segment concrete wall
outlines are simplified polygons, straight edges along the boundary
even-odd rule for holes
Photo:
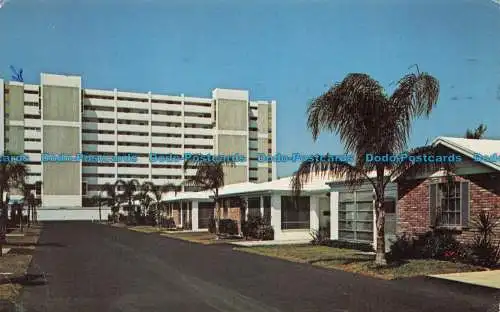
[[[81,135],[81,77],[49,75],[42,74],[42,153],[75,155],[82,152]],[[82,207],[81,172],[81,162],[42,162],[42,207]]]

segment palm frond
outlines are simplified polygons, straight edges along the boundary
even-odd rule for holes
[[[404,160],[396,163],[390,162],[386,164],[388,171],[390,171],[383,184],[386,185],[394,179],[404,174],[412,174],[416,175],[443,170],[446,172],[452,172],[455,167],[455,163],[444,159],[442,162],[437,161],[438,157],[450,157],[454,156],[452,152],[447,155],[444,155],[441,149],[437,148],[434,146],[429,145],[415,148],[410,150],[404,154],[408,157]],[[425,161],[424,157],[429,160]]]
[[[362,167],[363,164],[359,163],[352,165],[350,163],[341,161],[331,160],[328,154],[323,157],[324,161],[320,161],[310,160],[302,162],[297,170],[291,180],[292,191],[296,197],[299,196],[305,184],[316,178],[323,178],[342,179],[347,185],[349,187],[353,189],[367,181],[373,184],[372,178],[368,176],[366,168]]]

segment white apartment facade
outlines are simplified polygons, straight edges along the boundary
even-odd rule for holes
[[[226,184],[245,182],[266,182],[276,179],[276,163],[257,162],[257,153],[276,154],[276,101],[251,101],[247,90],[214,89],[211,97],[193,97],[182,95],[165,95],[107,90],[83,89],[81,76],[69,76],[41,73],[40,85],[0,80],[0,115],[5,117],[0,119],[0,154],[9,153],[26,155],[29,172],[27,183],[32,184],[41,181],[41,193],[42,206],[39,210],[39,219],[92,219],[96,214],[86,203],[86,199],[97,194],[105,183],[113,184],[118,180],[136,179],[140,182],[150,181],[157,185],[169,183],[179,184],[189,176],[195,174],[195,169],[182,170],[182,162],[164,162],[152,161],[152,156],[196,154],[228,155],[236,153],[244,156],[246,160],[226,169]],[[133,162],[82,162],[78,161],[52,162],[42,159],[43,153],[75,155],[80,154],[103,157],[130,158]]]

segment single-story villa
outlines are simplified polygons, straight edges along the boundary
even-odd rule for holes
[[[467,241],[472,238],[471,219],[482,210],[488,210],[500,217],[500,159],[486,158],[477,156],[500,153],[500,140],[483,140],[443,137],[438,137],[432,144],[442,150],[442,155],[455,154],[463,160],[457,163],[452,174],[441,171],[416,174],[411,170],[402,176],[396,177],[387,187],[385,193],[386,217],[385,231],[387,249],[398,235],[404,233],[417,234],[425,232],[437,227],[443,227],[455,230],[460,240]],[[367,182],[354,191],[350,190],[341,179],[329,179],[317,177],[304,186],[297,210],[292,203],[291,176],[264,183],[244,183],[225,186],[219,190],[219,196],[222,200],[222,218],[228,218],[240,222],[250,215],[260,215],[268,219],[274,230],[276,240],[299,240],[311,238],[311,232],[325,227],[330,227],[330,236],[332,240],[376,244],[376,240],[373,187]],[[166,196],[165,202],[175,205],[173,214],[177,224],[183,225],[187,220],[191,220],[192,230],[208,229],[208,220],[213,214],[213,194],[209,192],[193,192]],[[246,200],[246,209],[242,211],[240,200]]]
[[[454,172],[449,174],[441,171],[417,175],[410,172],[396,180],[398,188],[397,221],[397,234],[408,233],[416,234],[425,232],[433,228],[440,227],[454,230],[461,241],[471,241],[474,235],[471,227],[472,221],[477,214],[485,209],[500,218],[500,140],[472,139],[445,137],[439,137],[432,143],[442,150],[442,155],[453,154],[461,156],[462,160],[456,164]],[[500,226],[495,232],[500,236]],[[498,159],[494,154],[498,154]]]

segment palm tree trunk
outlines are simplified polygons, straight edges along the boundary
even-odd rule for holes
[[[31,224],[30,218],[31,216],[31,204],[28,204],[27,209],[27,227],[30,228]]]
[[[384,266],[388,264],[385,255],[385,220],[384,197],[384,190],[383,181],[379,184],[378,191],[376,194],[375,206],[376,210],[376,257],[375,261],[376,265]]]
[[[215,200],[215,207],[214,216],[216,232],[217,237],[218,237],[220,233],[219,228],[219,201],[217,197]]]

